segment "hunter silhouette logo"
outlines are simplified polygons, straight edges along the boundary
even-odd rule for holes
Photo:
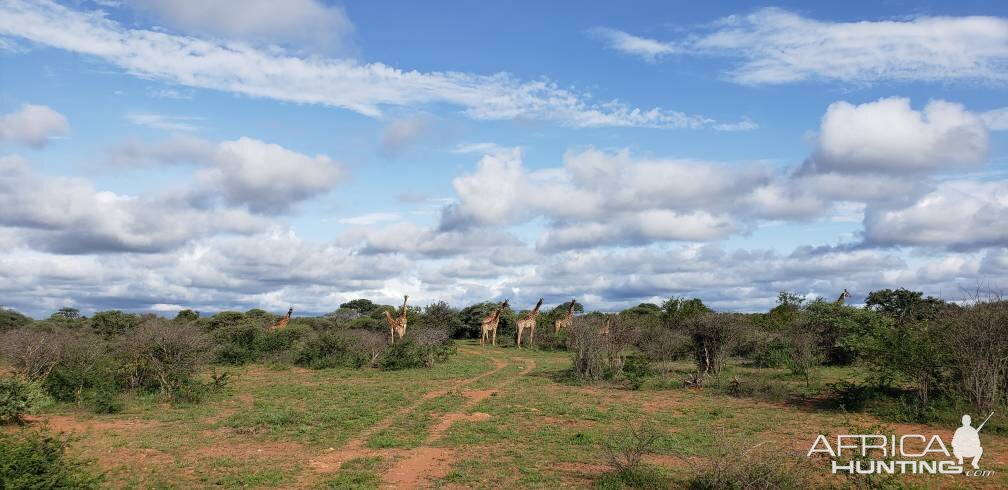
[[[828,455],[831,459],[831,473],[868,474],[961,474],[972,477],[989,477],[995,473],[991,470],[981,470],[979,464],[984,451],[979,436],[980,431],[993,415],[993,411],[979,426],[973,428],[971,416],[967,414],[962,417],[962,425],[956,429],[951,441],[951,451],[939,435],[903,434],[867,434],[837,435],[835,447],[825,435],[819,435],[806,455],[811,458],[814,454]],[[964,467],[967,460],[973,469]]]
[[[963,465],[964,458],[972,458],[971,464],[974,469],[979,469],[979,461],[983,453],[983,449],[979,437],[979,432],[994,413],[992,412],[975,430],[971,425],[971,416],[967,414],[962,415],[962,426],[955,431],[952,441],[952,446],[953,452],[958,459],[959,466]]]

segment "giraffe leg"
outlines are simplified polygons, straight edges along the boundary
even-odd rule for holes
[[[496,329],[494,329],[492,333],[492,346],[495,347],[496,345]]]
[[[531,346],[529,347],[534,346],[534,339],[535,325],[533,324],[530,328],[530,332],[529,341],[528,345]]]
[[[520,349],[521,347],[521,340],[522,332],[523,328],[520,326],[518,326],[517,331],[517,348]]]

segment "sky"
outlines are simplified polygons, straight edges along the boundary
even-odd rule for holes
[[[780,290],[833,299],[846,287],[858,304],[874,289],[905,287],[954,301],[979,288],[1008,289],[1008,5],[997,2],[612,2],[358,2],[239,0],[6,0],[0,4],[0,304],[40,318],[65,305],[87,313],[112,308],[169,315],[185,307],[207,312],[255,307],[306,315],[325,313],[356,297],[395,305],[407,293],[415,306],[443,300],[457,306],[507,298],[520,310],[544,297],[547,307],[575,298],[589,309],[608,311],[677,296],[698,297],[719,311],[758,311],[772,307]]]

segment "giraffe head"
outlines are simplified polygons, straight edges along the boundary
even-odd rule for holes
[[[290,318],[292,314],[293,310],[292,306],[290,306],[288,311],[287,313],[287,317]]]
[[[846,298],[850,298],[852,296],[850,292],[845,288],[844,288],[842,293],[841,295]]]

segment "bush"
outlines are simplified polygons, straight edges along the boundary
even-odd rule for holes
[[[30,327],[13,330],[3,334],[0,346],[0,354],[14,370],[16,374],[27,380],[40,380],[46,377],[59,361],[61,341],[58,333],[35,329]]]
[[[685,321],[684,326],[685,331],[692,341],[692,349],[697,368],[697,381],[701,382],[709,376],[719,376],[727,360],[728,355],[741,339],[749,322],[745,316],[740,314],[718,313],[705,313],[691,318]]]
[[[591,314],[575,317],[571,326],[568,338],[568,349],[572,355],[574,372],[580,377],[591,380],[610,378],[622,372],[623,362],[623,351],[636,340],[632,320],[625,317]]]
[[[139,316],[125,313],[119,310],[109,310],[95,313],[90,320],[90,324],[93,331],[98,334],[106,337],[124,334],[140,325],[142,320]]]
[[[22,327],[31,323],[32,319],[12,309],[0,308],[0,332],[2,332]]]
[[[624,378],[627,380],[631,389],[636,390],[640,389],[646,379],[654,375],[654,371],[652,370],[650,361],[645,357],[641,355],[630,355],[625,358],[622,369]]]
[[[352,349],[352,345],[347,335],[342,332],[321,332],[302,343],[295,359],[296,364],[314,369],[323,369],[340,367],[351,368],[360,368],[367,364],[371,358],[359,354]]]
[[[0,432],[0,484],[3,488],[18,489],[83,489],[100,488],[104,476],[92,473],[86,464],[66,456],[67,441],[46,432],[23,431],[18,433]]]
[[[810,389],[813,375],[823,359],[821,352],[821,345],[815,333],[799,323],[792,331],[789,337],[788,356],[788,366],[792,374],[803,377],[806,383],[806,387]]]
[[[630,425],[627,429],[610,436],[603,447],[607,456],[610,466],[618,473],[630,473],[637,469],[645,455],[652,453],[661,434],[653,429],[644,419],[638,423]]]
[[[260,337],[267,332],[262,325],[252,320],[243,319],[237,323],[223,323],[212,330],[215,346],[213,357],[215,362],[224,364],[239,365],[255,360],[258,356],[257,346]]]
[[[702,463],[687,483],[688,488],[696,490],[756,490],[784,488],[816,488],[816,483],[814,474],[806,460],[799,455],[761,444],[751,446],[728,440],[723,431],[719,431],[714,440],[713,454]]]
[[[171,400],[177,397],[194,381],[194,376],[206,361],[209,342],[201,330],[192,325],[176,325],[160,319],[149,320],[132,332],[123,344],[124,352],[142,367],[141,372],[147,372],[162,395]]]
[[[37,384],[24,382],[15,378],[0,378],[0,424],[23,423],[25,415],[31,414],[46,404],[48,400],[44,393]]]
[[[456,347],[445,331],[434,329],[417,329],[409,332],[404,340],[389,347],[378,361],[378,366],[385,370],[394,370],[426,367],[431,368],[437,363],[445,360],[456,352]]]
[[[1003,402],[1005,397],[1002,391],[1008,366],[1008,301],[997,300],[995,301],[978,301],[961,311],[952,311],[941,317],[939,329],[947,331],[952,358],[953,367],[960,381],[960,388],[965,397],[980,411],[984,413],[991,411],[999,404]]]
[[[93,391],[105,391],[118,392],[123,370],[118,358],[109,355],[108,345],[95,335],[83,331],[78,333],[66,332],[62,339],[62,345],[57,365],[45,379],[44,383],[47,391],[57,400],[81,404],[93,397]]]
[[[787,365],[789,358],[789,343],[782,335],[775,332],[769,332],[761,330],[757,330],[752,337],[752,349],[748,356],[753,365],[760,368],[775,368]]]

